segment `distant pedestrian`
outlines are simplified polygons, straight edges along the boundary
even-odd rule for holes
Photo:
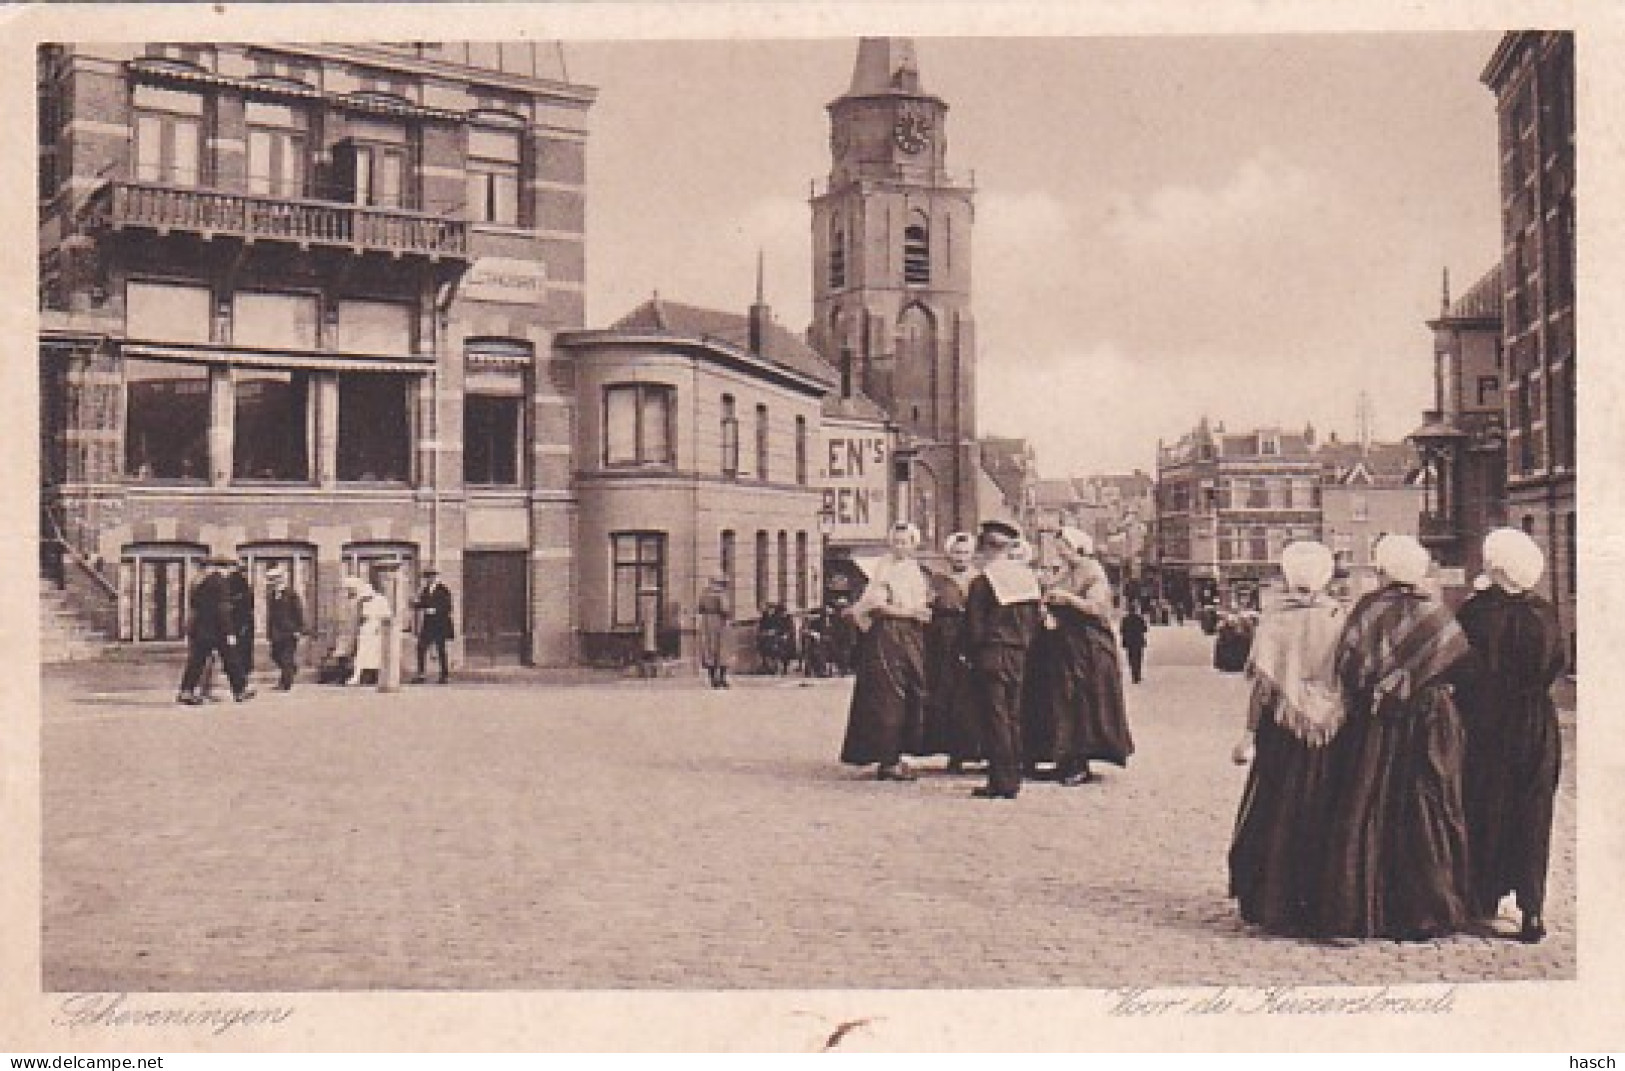
[[[697,608],[699,653],[700,660],[708,675],[710,685],[714,688],[728,688],[724,647],[726,634],[731,615],[728,604],[728,580],[724,577],[718,576],[711,579],[707,589],[700,597]]]
[[[1336,664],[1347,718],[1325,758],[1332,804],[1324,845],[1326,863],[1319,898],[1319,932],[1329,936],[1427,939],[1462,930],[1471,918],[1467,825],[1462,800],[1463,729],[1451,692],[1451,674],[1470,651],[1467,639],[1451,612],[1425,588],[1431,562],[1427,550],[1412,537],[1390,534],[1379,540],[1375,554],[1381,586],[1355,604],[1340,637]]]
[[[1119,624],[1119,630],[1122,645],[1130,667],[1132,682],[1137,684],[1142,682],[1144,654],[1147,644],[1148,625],[1145,617],[1136,610],[1132,609],[1123,616]]]
[[[1022,738],[1022,695],[1030,644],[1042,621],[1041,588],[1030,564],[1031,550],[1016,527],[1000,520],[983,523],[980,544],[984,562],[981,574],[972,580],[966,602],[965,634],[975,696],[982,715],[983,743],[988,759],[988,782],[972,793],[986,799],[1015,799],[1020,792],[1024,754]]]
[[[358,625],[356,635],[354,665],[347,685],[378,684],[382,666],[386,626],[392,618],[393,612],[386,597],[374,589],[367,581],[357,578],[355,592]]]
[[[447,643],[455,638],[453,614],[453,598],[449,589],[440,579],[440,570],[431,565],[423,570],[424,580],[420,590],[410,603],[410,607],[417,613],[416,672],[411,683],[422,683],[426,680],[427,654],[432,648],[435,652],[439,668],[438,684],[447,684],[449,679]]]
[[[303,604],[299,594],[290,587],[285,569],[279,565],[267,571],[266,622],[272,660],[279,669],[279,678],[275,688],[280,691],[290,691],[297,673],[297,650],[300,637],[307,632]]]
[[[967,532],[957,532],[944,541],[944,551],[950,568],[931,576],[931,619],[926,631],[926,692],[923,754],[946,754],[948,772],[962,772],[966,763],[984,758],[979,714],[971,691],[969,665],[965,657],[964,618],[969,588],[978,572],[974,565],[975,538]]]
[[[1325,747],[1339,730],[1344,714],[1333,664],[1344,619],[1340,605],[1324,592],[1335,568],[1333,552],[1318,542],[1300,541],[1285,546],[1280,563],[1288,589],[1278,604],[1262,616],[1247,672],[1253,686],[1247,710],[1247,732],[1231,754],[1234,762],[1251,765],[1240,802],[1228,858],[1230,895],[1236,898],[1241,918],[1280,935],[1304,935],[1313,932],[1318,918],[1318,891],[1324,868],[1323,842],[1327,832],[1329,799]]]
[[[1544,904],[1555,796],[1562,763],[1561,735],[1550,690],[1565,666],[1562,631],[1550,603],[1533,591],[1546,567],[1542,550],[1528,535],[1514,528],[1492,530],[1483,543],[1486,574],[1457,615],[1472,649],[1456,687],[1467,744],[1464,772],[1464,797],[1472,868],[1473,910],[1481,920],[1496,918],[1502,897],[1513,892],[1522,918],[1520,939],[1531,944],[1545,937]]]
[[[332,617],[331,638],[328,655],[319,670],[318,683],[345,685],[353,675],[360,627],[360,610],[359,595],[363,583],[358,577],[345,577],[341,583],[341,598]]]
[[[897,523],[889,533],[889,554],[874,564],[863,595],[848,611],[862,633],[858,643],[856,677],[840,760],[847,765],[876,766],[879,781],[913,781],[917,777],[901,758],[918,750],[923,729],[923,707],[925,694],[924,632],[931,615],[929,584],[915,554],[921,536],[913,524]]]
[[[1045,610],[1054,616],[1053,662],[1044,678],[1047,694],[1043,698],[1055,727],[1054,746],[1057,776],[1064,786],[1076,787],[1093,781],[1092,760],[1125,766],[1134,748],[1128,725],[1116,639],[1111,626],[1112,590],[1103,567],[1095,557],[1092,538],[1080,529],[1066,527],[1055,544],[1062,561],[1058,577],[1043,596]]]
[[[245,679],[251,678],[254,668],[254,644],[256,628],[255,612],[256,604],[254,592],[245,567],[241,561],[233,561],[227,574],[227,584],[231,605],[231,626],[236,639],[233,649],[239,664],[239,671]]]
[[[228,678],[235,701],[241,702],[253,698],[254,692],[247,684],[235,648],[239,641],[235,625],[232,599],[224,570],[235,563],[233,558],[211,557],[205,560],[205,573],[189,592],[187,629],[188,653],[176,701],[190,706],[205,702],[199,692],[199,684],[210,656],[217,659]]]

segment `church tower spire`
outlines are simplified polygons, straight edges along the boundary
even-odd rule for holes
[[[814,265],[812,344],[833,367],[852,371],[842,379],[881,405],[908,437],[935,489],[915,488],[918,509],[913,512],[929,542],[977,523],[974,322],[971,306],[971,263],[974,189],[947,171],[946,102],[926,91],[915,43],[906,37],[861,39],[847,92],[829,103],[831,165],[826,185],[811,197]]]

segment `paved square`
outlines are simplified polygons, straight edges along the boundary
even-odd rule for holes
[[[171,682],[149,668],[87,686],[84,669],[47,669],[44,720],[44,982],[47,990],[214,990],[1104,986],[1164,984],[1376,983],[1574,978],[1575,791],[1571,760],[1559,799],[1547,941],[1539,946],[1464,937],[1410,946],[1378,941],[1347,948],[1258,936],[1240,924],[1225,894],[1225,852],[1244,773],[1227,758],[1242,721],[1245,683],[1206,668],[1209,640],[1189,627],[1153,629],[1147,683],[1128,687],[1138,753],[1127,770],[1079,790],[1037,783],[1013,803],[969,798],[979,778],[946,776],[935,759],[916,784],[880,784],[836,763],[851,682],[741,678],[735,690],[714,693],[691,679],[545,686],[520,680],[409,688],[397,695],[310,686],[239,705],[176,707]]]

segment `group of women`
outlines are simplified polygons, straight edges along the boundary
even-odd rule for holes
[[[946,570],[928,572],[916,558],[920,537],[914,525],[898,524],[889,535],[889,554],[870,569],[864,596],[847,611],[861,631],[856,660],[856,680],[841,760],[850,765],[875,766],[880,780],[907,781],[915,778],[903,756],[944,755],[949,773],[965,772],[969,763],[988,762],[989,784],[978,796],[1014,799],[1024,766],[1030,776],[1040,764],[1053,764],[1055,778],[1068,787],[1094,781],[1091,760],[1125,765],[1134,748],[1128,728],[1114,632],[1110,585],[1085,532],[1067,528],[1056,543],[1060,562],[1040,576],[1032,567],[1030,548],[1013,526],[993,521],[982,526],[981,540],[960,532],[945,540]]]
[[[1244,920],[1280,934],[1334,938],[1427,939],[1457,932],[1502,932],[1497,919],[1502,898],[1514,892],[1522,923],[1513,933],[1530,943],[1546,935],[1543,913],[1554,800],[1561,758],[1558,724],[1549,689],[1564,667],[1562,635],[1550,605],[1533,591],[1545,566],[1539,546],[1520,530],[1498,528],[1484,542],[1485,572],[1459,613],[1452,613],[1425,585],[1431,562],[1426,549],[1409,536],[1385,536],[1375,552],[1381,584],[1346,612],[1324,592],[1334,571],[1332,553],[1320,543],[1291,543],[1281,559],[1289,594],[1260,619],[1247,671],[1253,681],[1246,738],[1236,746],[1235,761],[1251,763],[1229,854],[1230,888]]]

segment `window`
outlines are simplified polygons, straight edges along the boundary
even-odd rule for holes
[[[360,205],[393,208],[410,207],[413,202],[407,131],[402,124],[352,120],[350,125],[359,135],[335,145],[333,149],[333,172],[336,177],[336,199]]]
[[[675,389],[666,384],[621,384],[606,387],[604,394],[605,449],[604,460],[607,465],[671,465],[674,461],[672,427]]]
[[[232,300],[232,341],[234,345],[243,346],[315,350],[319,347],[318,332],[319,304],[315,295],[252,292],[234,293]]]
[[[125,363],[126,404],[125,431],[126,474],[141,479],[180,480],[206,480],[209,475],[210,373],[206,365],[129,358]]]
[[[1279,455],[1280,451],[1279,436],[1271,435],[1267,435],[1259,437],[1259,452],[1263,455]]]
[[[627,532],[612,534],[613,571],[612,582],[612,628],[636,628],[652,614],[659,623],[664,604],[664,581],[665,534],[656,532]]]
[[[806,486],[808,482],[808,429],[806,417],[798,415],[795,419],[795,465],[796,483],[800,486]]]
[[[202,134],[205,100],[198,94],[146,85],[136,85],[133,94],[135,135],[134,142],[135,171],[137,181],[188,187],[198,186],[202,180]]]
[[[846,234],[838,218],[832,228],[830,239],[829,262],[829,287],[834,290],[846,287]]]
[[[755,538],[755,600],[758,608],[765,607],[769,601],[769,537],[767,531],[757,531]]]
[[[469,131],[467,171],[467,208],[471,222],[517,226],[520,222],[519,204],[521,149],[520,132],[473,127]]]
[[[1495,397],[1499,389],[1499,381],[1497,376],[1480,376],[1477,381],[1477,404],[1480,408],[1492,405],[1497,401]]]
[[[282,198],[304,197],[307,162],[306,118],[303,111],[288,105],[249,100],[245,105],[245,119],[248,131],[248,180],[250,193]]]
[[[518,397],[470,394],[464,397],[464,482],[476,486],[516,486],[519,482],[522,409],[522,399]]]
[[[721,574],[727,581],[726,598],[731,609],[734,600],[737,568],[737,538],[734,530],[726,530],[721,533],[719,553]]]
[[[240,368],[232,375],[235,405],[233,475],[238,480],[307,481],[311,478],[309,465],[311,373],[270,369]]]
[[[1533,515],[1525,514],[1521,520],[1521,528],[1527,535],[1534,536],[1535,532],[1535,519]]]
[[[244,561],[255,598],[255,630],[258,635],[266,635],[267,598],[269,587],[266,574],[273,567],[280,567],[286,573],[290,590],[300,597],[306,628],[315,629],[317,607],[315,557],[314,548],[306,544],[248,544],[238,548],[239,557]]]
[[[796,595],[797,607],[804,608],[808,606],[809,567],[808,558],[808,534],[804,531],[797,531],[795,549]]]
[[[1350,499],[1351,509],[1351,520],[1358,522],[1364,522],[1369,520],[1369,506],[1367,497],[1363,494],[1353,494]]]
[[[360,577],[381,593],[387,593],[388,577],[392,574],[397,578],[399,594],[406,598],[418,588],[417,565],[417,547],[412,544],[379,542],[347,543],[341,550],[345,576]],[[402,624],[410,622],[410,614],[402,618]]]
[[[1251,531],[1248,549],[1248,559],[1257,562],[1269,561],[1269,536],[1268,529],[1261,527],[1255,527]]]
[[[927,285],[931,282],[929,237],[927,227],[919,222],[906,227],[904,234],[904,282],[909,285]]]
[[[342,482],[404,482],[408,480],[411,436],[411,380],[405,376],[380,373],[345,372],[338,375],[338,416],[337,477]]]
[[[777,582],[776,586],[777,602],[781,607],[787,607],[789,602],[789,584],[788,580],[789,562],[789,549],[787,532],[781,530],[777,535]]]
[[[1259,478],[1251,480],[1244,479],[1238,481],[1238,486],[1248,488],[1246,502],[1247,508],[1256,509],[1268,508],[1270,504],[1270,498],[1268,484],[1265,479]]]
[[[131,281],[126,284],[126,331],[129,338],[181,342],[206,343],[211,341],[212,297],[209,287],[179,285],[164,283]]]
[[[721,439],[721,471],[724,476],[733,477],[737,476],[739,471],[739,430],[735,398],[731,395],[724,394],[722,398]]]
[[[126,546],[121,555],[119,574],[119,635],[122,640],[147,641],[178,640],[184,638],[190,588],[200,576],[207,548],[188,544],[171,545],[153,544]]]
[[[759,403],[756,407],[756,474],[758,479],[765,481],[770,478],[769,455],[769,429],[768,406]]]
[[[358,300],[341,300],[338,305],[338,324],[336,348],[344,352],[400,355],[415,353],[415,335],[416,307],[405,303]]]

